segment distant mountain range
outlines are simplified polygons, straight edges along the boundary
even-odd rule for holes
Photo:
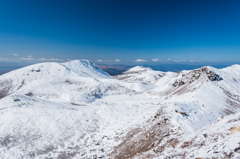
[[[150,67],[154,70],[168,72],[166,71],[178,72],[184,70],[189,70],[196,69],[202,67],[207,65],[205,64],[195,64],[197,63],[189,64],[190,63],[185,64],[181,63],[180,64],[176,64],[168,63],[170,64],[164,63],[160,63],[162,64],[143,64],[142,66],[146,67]],[[124,66],[123,64],[121,65],[102,64],[98,65],[99,67],[110,75],[113,76],[118,75],[127,70],[131,68],[139,65],[139,63],[134,64],[136,65],[130,64],[132,65],[125,64]],[[26,63],[8,62],[0,62],[0,68],[1,74],[14,70],[31,65],[30,63]],[[211,66],[219,69],[224,68],[230,66],[231,66],[231,64],[227,64],[215,63],[217,64],[212,63],[208,63],[210,67]]]

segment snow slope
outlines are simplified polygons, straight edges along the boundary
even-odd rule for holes
[[[209,156],[222,158],[228,156],[237,157],[239,133],[238,132],[240,105],[240,65],[235,65],[222,69],[217,69],[209,66],[187,71],[182,71],[178,73],[170,72],[153,71],[152,69],[139,66],[133,68],[114,78],[110,76],[94,64],[86,60],[77,60],[65,63],[40,63],[16,70],[0,76],[0,158],[84,158],[180,158],[184,156],[188,158]]]
[[[127,95],[106,97],[85,106],[72,105],[67,103],[60,103],[43,100],[38,98],[21,95],[18,96],[19,101],[13,102],[10,96],[2,99],[1,101],[0,120],[0,154],[1,158],[6,159],[12,158],[16,159],[25,158],[94,158],[95,156],[100,157],[107,158],[111,152],[118,143],[115,138],[119,132],[126,131],[127,128],[131,127],[137,123],[140,124],[159,108],[160,105],[148,103],[144,96],[138,96],[132,97]]]

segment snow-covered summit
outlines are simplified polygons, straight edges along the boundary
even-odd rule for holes
[[[31,81],[39,79],[43,79],[48,78],[46,79],[56,78],[54,79],[59,78],[72,76],[78,76],[96,78],[111,78],[108,74],[101,70],[99,67],[92,63],[87,60],[74,60],[76,61],[72,61],[64,63],[48,62],[50,63],[41,63],[32,65],[12,71],[8,73],[1,76],[1,79],[6,79],[13,78],[21,82],[23,80],[27,81]]]
[[[240,65],[238,64],[233,64],[235,65],[231,65],[230,67],[238,69],[240,69]]]
[[[53,62],[49,63],[41,63],[28,66],[8,73],[0,76],[0,86],[1,84],[0,92],[4,92],[0,97],[2,97],[9,95],[29,95],[44,99],[53,101],[66,102],[77,102],[91,101],[99,98],[107,94],[113,94],[130,93],[135,91],[124,87],[115,79],[102,70],[96,65],[92,63],[87,60],[76,60],[64,63],[57,63]]]
[[[64,63],[62,63],[62,65],[71,70],[72,71],[73,71],[81,75],[97,78],[111,78],[110,75],[105,72],[94,63],[89,62],[91,61],[86,60],[82,59],[84,60],[76,60]]]
[[[134,66],[136,67],[131,68],[128,70],[122,73],[123,74],[130,74],[143,72],[148,71],[153,71],[152,68],[148,67],[138,66]]]
[[[216,74],[214,70],[216,70],[215,68],[208,66],[204,66],[206,67],[201,67],[201,68],[190,71],[182,71],[178,74],[177,78],[173,84],[174,87],[180,86],[186,84],[190,84],[196,82],[200,83],[199,82],[199,81],[203,83],[204,82],[209,81],[207,80],[214,81],[219,81],[224,79],[220,76],[221,75]]]
[[[148,67],[138,66],[136,66],[124,72],[120,75],[114,77],[120,80],[128,81],[143,82],[147,83],[154,84],[167,73],[159,71],[155,71]]]

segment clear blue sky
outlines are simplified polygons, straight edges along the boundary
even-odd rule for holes
[[[81,59],[83,58],[95,61],[101,58],[102,62],[113,61],[117,59],[122,63],[139,59],[149,61],[161,62],[162,61],[212,61],[227,61],[240,62],[240,1],[238,0],[176,0],[78,0],[74,1],[68,0],[63,1],[61,0],[0,0],[0,60],[15,61],[31,61],[32,59],[40,61],[61,59],[65,60],[70,59]]]

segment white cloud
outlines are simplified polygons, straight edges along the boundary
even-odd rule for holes
[[[52,59],[54,58],[50,59],[42,58],[40,59],[35,59],[37,60],[50,61],[63,61],[63,59]]]
[[[138,59],[134,62],[146,62],[146,60],[142,59]]]
[[[35,60],[32,58],[21,58],[19,59],[26,60]]]
[[[174,60],[174,62],[187,62],[184,60]]]
[[[8,60],[10,58],[0,58],[0,60]]]
[[[114,60],[117,62],[120,62],[120,60],[118,59]]]
[[[155,62],[159,61],[159,59],[157,58],[154,59],[151,60]]]
[[[33,57],[30,55],[28,55],[28,57]]]
[[[192,60],[190,60],[190,62],[195,62]]]
[[[99,59],[95,61],[101,62],[103,60]]]
[[[63,61],[63,59],[49,59],[43,58],[35,59],[31,57],[27,57],[29,58],[21,58],[19,59],[26,60],[34,60],[47,61]]]
[[[20,54],[13,54],[14,56],[18,56]]]
[[[44,58],[40,58],[42,59],[36,59],[39,60],[48,60]]]
[[[167,59],[170,61],[172,59]]]

